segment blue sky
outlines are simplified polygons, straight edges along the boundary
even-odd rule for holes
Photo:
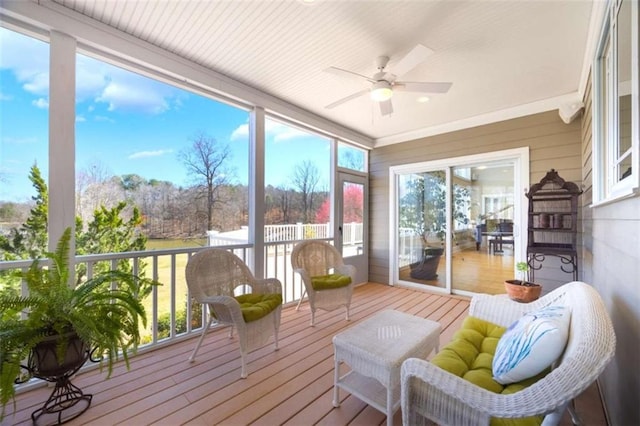
[[[229,145],[237,182],[246,183],[248,163],[248,112],[171,86],[79,54],[76,63],[76,174],[97,165],[112,175],[135,173],[147,179],[167,180],[184,187],[190,183],[185,167],[177,160],[178,153],[190,144],[195,136],[202,133],[214,138],[218,143]],[[48,167],[49,47],[47,43],[0,28],[0,201],[23,201],[35,194],[27,176],[29,168],[36,162],[46,178]],[[273,121],[267,121],[266,182],[275,186],[289,183],[293,167],[303,160],[312,159],[324,175],[321,189],[328,186],[329,144],[323,139]]]

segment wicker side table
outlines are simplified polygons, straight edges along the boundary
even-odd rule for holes
[[[400,406],[400,372],[403,361],[411,357],[424,358],[433,350],[438,350],[441,327],[439,323],[397,311],[385,310],[333,337],[335,356],[334,389],[333,406],[339,407],[339,388],[343,389],[387,415],[387,426],[393,425],[393,415]],[[340,377],[339,365],[343,361],[351,367],[351,371]]]

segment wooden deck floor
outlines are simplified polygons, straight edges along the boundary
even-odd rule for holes
[[[259,425],[379,425],[385,422],[384,415],[342,390],[342,406],[334,409],[331,402],[333,379],[333,350],[331,339],[335,334],[383,309],[392,308],[440,322],[442,326],[441,345],[446,344],[467,313],[469,300],[459,297],[445,297],[427,293],[375,284],[366,284],[355,289],[350,322],[344,321],[344,310],[330,312],[318,311],[315,328],[309,326],[309,311],[307,303],[297,312],[292,306],[283,309],[278,352],[270,344],[249,354],[249,378],[240,380],[240,360],[236,341],[228,339],[226,329],[209,332],[194,364],[188,363],[187,359],[195,344],[195,338],[154,351],[140,354],[131,360],[131,370],[127,372],[123,365],[118,365],[110,379],[104,380],[105,374],[97,370],[85,372],[72,381],[84,391],[94,395],[90,410],[68,424],[113,425],[180,425],[252,424]],[[30,413],[41,405],[51,392],[50,388],[40,388],[18,396],[16,414],[12,413],[13,407],[9,404],[3,425],[31,424]],[[605,420],[595,384],[577,400],[578,411],[588,425],[603,425]],[[399,410],[393,419],[396,425],[402,424]],[[566,415],[563,424],[570,425]]]

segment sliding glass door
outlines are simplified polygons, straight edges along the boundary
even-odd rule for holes
[[[526,227],[525,217],[526,203],[524,192],[516,189],[528,187],[528,149],[517,149],[494,153],[395,167],[391,169],[393,206],[391,212],[391,227],[392,255],[390,263],[390,278],[393,283],[398,282],[416,287],[426,287],[446,293],[504,293],[503,281],[513,277],[515,262],[524,258],[525,236],[520,230]]]

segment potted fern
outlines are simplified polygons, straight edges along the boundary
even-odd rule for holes
[[[109,271],[97,274],[74,287],[69,286],[70,279],[69,256],[71,229],[67,228],[63,234],[54,253],[47,253],[48,264],[36,259],[27,271],[18,274],[26,284],[29,291],[28,296],[17,296],[12,293],[0,293],[0,402],[2,406],[0,421],[3,417],[6,405],[15,395],[14,384],[34,376],[57,383],[56,388],[42,409],[32,415],[35,423],[37,417],[47,411],[59,412],[71,405],[68,401],[56,401],[53,394],[63,392],[72,401],[86,400],[86,408],[73,417],[83,413],[90,403],[90,399],[68,381],[68,377],[80,368],[91,355],[92,360],[107,363],[109,378],[114,363],[121,354],[128,368],[128,355],[140,342],[140,327],[146,325],[145,310],[141,302],[157,283],[151,280],[119,271]]]
[[[526,303],[533,301],[539,298],[542,289],[541,285],[529,281],[529,266],[527,262],[516,262],[516,268],[521,278],[519,279],[505,280],[505,288],[510,298],[516,301]]]

